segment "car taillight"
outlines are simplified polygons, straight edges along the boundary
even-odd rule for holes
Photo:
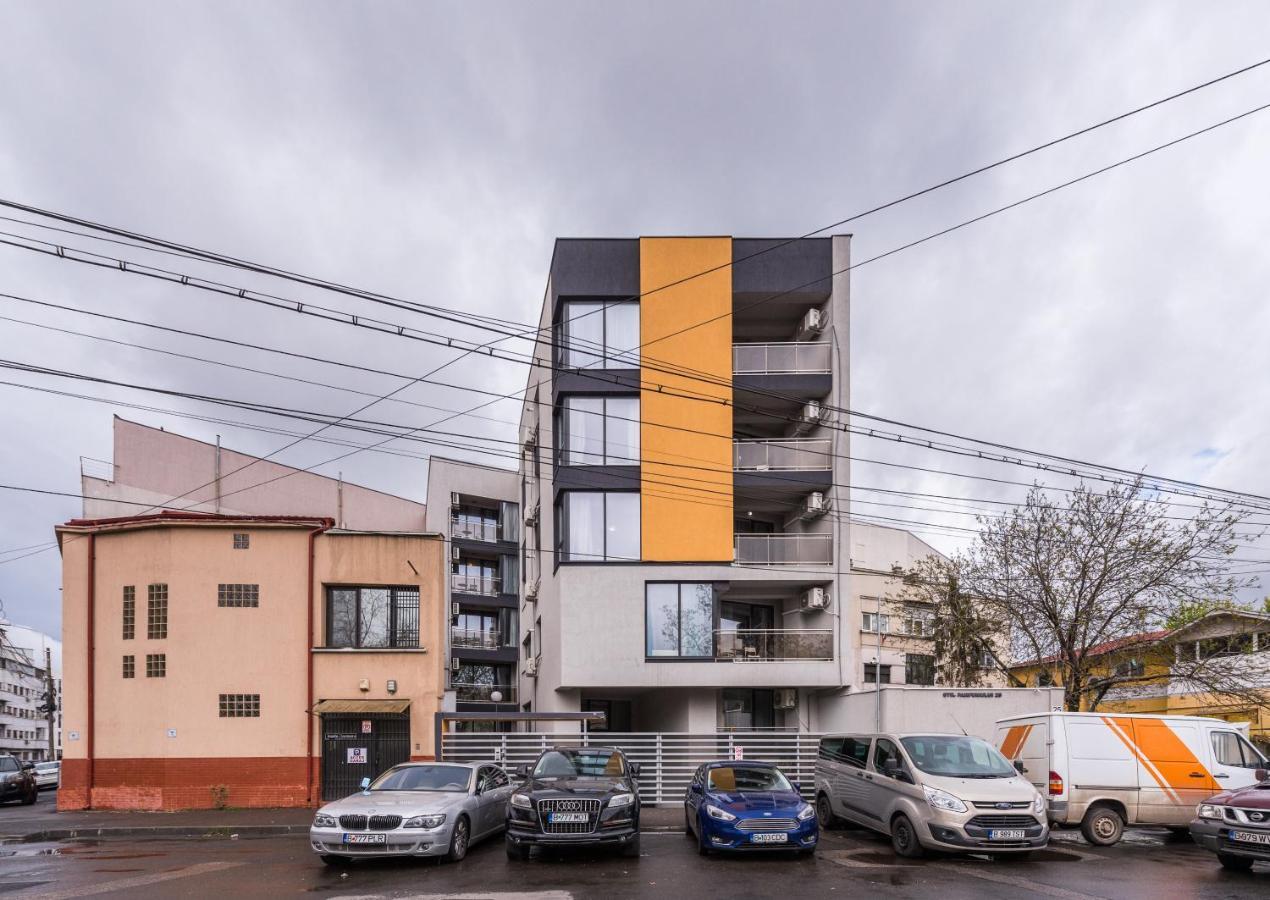
[[[1064,789],[1064,785],[1062,777],[1054,771],[1049,771],[1049,782],[1048,791],[1050,796],[1057,796],[1062,794]]]

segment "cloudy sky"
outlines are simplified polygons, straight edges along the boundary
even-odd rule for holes
[[[0,6],[0,196],[398,296],[520,321],[536,321],[555,236],[691,234],[795,235],[1265,57],[1270,20],[1264,3],[667,3],[31,3]],[[856,271],[853,282],[852,407],[914,423],[1268,495],[1265,334],[1269,333],[1269,111],[1072,189]],[[453,353],[0,246],[0,291],[417,374]],[[37,322],[383,393],[400,383],[226,348],[0,299],[0,357],[122,380],[344,414],[362,404],[358,396],[180,360],[7,321]],[[1270,100],[1270,66],[1113,127],[851,226],[859,260]],[[76,493],[81,456],[110,458],[112,412],[259,454],[278,449],[284,437],[0,385],[0,482]],[[0,597],[9,618],[57,633],[60,624],[57,550],[23,555],[79,510],[78,500],[0,491]],[[337,464],[346,479],[423,499],[425,461],[365,454]],[[985,498],[1018,498],[1021,490],[858,464],[856,483]],[[425,327],[428,321],[287,284],[168,259],[172,267]],[[193,402],[0,370],[0,379],[198,414],[218,412]],[[523,367],[466,359],[445,372],[452,380],[509,392],[525,384]],[[856,454],[968,471],[954,459],[859,441]],[[472,394],[417,386],[406,397],[449,410],[473,406]],[[506,437],[519,408],[504,401],[466,427]],[[392,402],[376,407],[385,418],[419,425],[443,414]],[[340,451],[306,443],[282,459],[309,466]],[[876,514],[965,524],[965,519],[875,507]],[[25,225],[0,220],[0,231],[48,237]],[[942,550],[958,546],[953,534],[925,533]],[[1036,472],[997,471],[1025,482]],[[1264,544],[1241,555],[1270,558]]]

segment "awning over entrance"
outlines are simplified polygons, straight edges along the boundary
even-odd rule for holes
[[[410,700],[406,699],[375,700],[369,699],[348,700],[331,699],[318,701],[314,706],[312,712],[316,714],[390,714],[406,712],[410,706]]]

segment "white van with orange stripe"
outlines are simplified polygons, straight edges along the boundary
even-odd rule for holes
[[[1079,825],[1086,839],[1099,846],[1117,843],[1127,824],[1151,824],[1186,830],[1199,803],[1216,793],[1254,784],[1256,769],[1268,767],[1266,761],[1247,739],[1248,725],[1207,717],[1057,712],[1039,715],[1019,716],[998,720],[995,743],[1005,758],[1022,765],[1025,776],[1049,799],[1049,821],[1055,825]]]

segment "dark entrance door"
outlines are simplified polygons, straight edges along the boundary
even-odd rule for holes
[[[335,800],[359,791],[362,778],[373,778],[392,766],[408,760],[410,753],[409,713],[355,713],[351,714],[322,714],[323,741],[321,775],[323,800]]]

